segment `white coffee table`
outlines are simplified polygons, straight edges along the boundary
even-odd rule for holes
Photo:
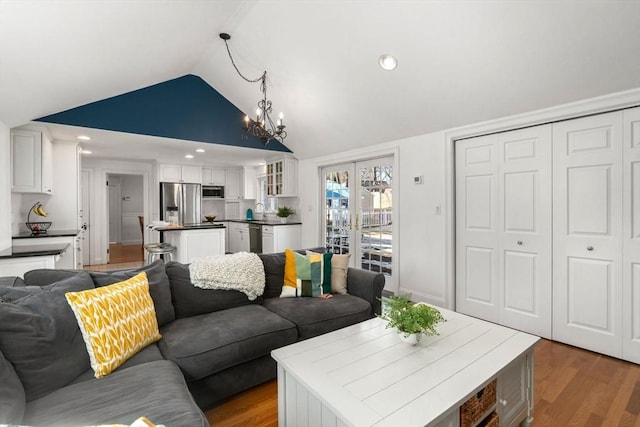
[[[533,402],[533,349],[538,337],[440,308],[447,322],[438,326],[439,336],[427,337],[414,347],[400,341],[394,330],[385,328],[386,322],[377,318],[272,351],[272,356],[278,363],[279,426],[283,427],[326,426],[415,426],[436,425],[457,426],[459,422],[459,406],[497,377],[497,402],[487,413],[495,410],[500,418],[500,425],[530,424]]]

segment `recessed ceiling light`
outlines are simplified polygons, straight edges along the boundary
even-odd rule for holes
[[[92,152],[88,150],[84,150],[84,149],[80,151],[82,155],[83,154],[92,154]]]
[[[384,70],[388,70],[389,71],[394,70],[397,66],[397,59],[392,55],[388,54],[384,54],[379,57],[379,64]]]
[[[78,141],[79,140],[86,141],[90,141],[91,139],[92,138],[86,135],[81,135],[77,136]]]
[[[191,154],[187,154],[186,153],[185,158],[190,159],[194,158],[195,157]]]
[[[195,150],[196,152],[200,153],[204,153],[205,151],[204,149],[200,148],[199,148]]]

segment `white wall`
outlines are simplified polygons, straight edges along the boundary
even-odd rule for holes
[[[394,230],[394,274],[398,289],[388,289],[394,292],[411,293],[414,300],[425,301],[440,305],[446,305],[445,232],[445,133],[439,132],[377,145],[363,150],[356,150],[320,158],[301,160],[298,164],[300,189],[322,188],[319,179],[319,168],[328,165],[392,154],[396,157],[393,182],[394,208],[398,215]],[[302,222],[302,247],[312,247],[324,244],[320,232],[321,194],[316,191],[299,191]],[[423,184],[413,184],[413,177],[423,175]],[[436,214],[437,207],[441,213]]]
[[[4,123],[0,121],[0,210],[0,250],[6,249],[11,247],[12,221],[12,217],[11,182],[10,139],[10,129]]]
[[[320,234],[321,188],[319,177],[319,167],[395,153],[397,160],[394,181],[394,210],[398,209],[397,229],[394,229],[394,256],[398,264],[394,268],[394,274],[398,280],[398,293],[411,293],[414,300],[428,302],[451,309],[455,308],[454,240],[455,236],[453,179],[454,141],[461,138],[529,126],[622,108],[640,105],[640,88],[633,90],[612,94],[545,109],[434,133],[372,146],[365,149],[348,151],[320,158],[307,159],[299,161],[299,189],[302,220],[302,248],[325,244]],[[424,184],[413,184],[413,176],[424,175]],[[435,213],[439,207],[440,214]]]

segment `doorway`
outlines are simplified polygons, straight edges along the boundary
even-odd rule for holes
[[[143,238],[138,217],[144,216],[144,206],[143,175],[107,173],[108,210],[108,216],[107,220],[109,241],[108,264],[139,261],[143,261]]]
[[[325,167],[321,170],[323,189],[323,233],[328,250],[342,254],[352,253],[350,262],[352,266],[371,271],[383,273],[386,278],[385,288],[395,289],[392,265],[393,255],[393,157],[372,159]]]

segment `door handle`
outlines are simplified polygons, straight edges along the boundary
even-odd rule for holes
[[[521,245],[519,246],[523,245],[523,242],[519,240],[518,242],[517,240],[517,245]]]
[[[592,246],[588,246],[585,248],[589,251],[593,251],[594,249],[594,247]]]

